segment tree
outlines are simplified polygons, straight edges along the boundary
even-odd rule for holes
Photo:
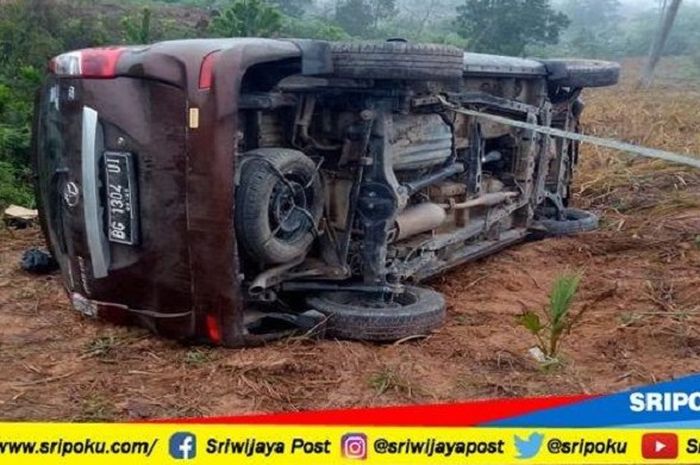
[[[148,8],[144,8],[139,16],[127,16],[122,19],[122,27],[124,31],[124,40],[129,44],[148,44],[151,40],[151,10]]]
[[[84,0],[75,0],[71,2],[56,2],[49,0],[16,0],[0,2],[0,203],[15,203],[27,206],[33,205],[29,163],[30,131],[35,91],[41,83],[48,59],[64,51],[104,43],[106,37],[99,17],[84,15]]]
[[[681,0],[670,0],[670,4],[664,9],[661,23],[659,29],[652,45],[648,60],[638,85],[647,87],[651,84],[655,67],[660,59],[676,18],[679,9],[681,4]]]
[[[574,54],[581,55],[590,58],[607,57],[616,52],[616,41],[620,35],[621,16],[619,10],[621,5],[619,0],[568,0],[562,7],[563,11],[571,21],[571,25],[563,36],[562,40]]]
[[[271,3],[283,13],[288,16],[298,18],[302,17],[307,10],[313,5],[313,0],[272,0]]]
[[[466,0],[465,4],[458,7],[456,24],[459,34],[468,40],[470,50],[477,52],[486,52],[518,56],[523,55],[526,46],[533,44],[557,44],[560,34],[569,24],[569,20],[565,14],[553,10],[548,0]]]
[[[284,26],[282,32],[285,36],[303,38],[325,40],[335,40],[333,41],[347,40],[349,37],[346,31],[330,22],[316,17],[306,18],[301,19],[292,17],[285,17]]]
[[[351,35],[356,36],[366,36],[373,22],[372,16],[366,0],[343,0],[337,4],[335,14],[335,20],[341,27]]]
[[[273,36],[281,30],[283,25],[282,22],[283,16],[278,9],[273,6],[266,3],[262,0],[235,0],[231,5],[218,16],[214,17],[211,24],[211,29],[214,34],[225,37],[260,37]]]
[[[376,30],[380,21],[385,19],[391,17],[397,13],[396,7],[395,0],[368,0],[368,6],[369,6],[373,21],[373,26]]]
[[[335,18],[336,22],[347,32],[351,35],[359,37],[370,37],[377,29],[380,22],[392,16],[396,13],[396,9],[395,0],[342,0],[336,5]]]

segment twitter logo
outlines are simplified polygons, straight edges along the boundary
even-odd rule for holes
[[[515,446],[518,454],[515,458],[522,459],[527,459],[535,457],[538,453],[542,445],[544,437],[544,434],[533,432],[525,441],[516,435],[514,437]]]

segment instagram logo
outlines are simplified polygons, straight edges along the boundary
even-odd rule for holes
[[[348,433],[343,435],[341,441],[342,453],[343,457],[351,459],[364,460],[367,458],[367,436],[362,433]]]

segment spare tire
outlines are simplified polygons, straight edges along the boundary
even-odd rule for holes
[[[614,85],[618,83],[620,72],[620,65],[617,63],[604,61],[579,59],[554,59],[550,60],[542,60],[546,67],[548,72],[548,81],[562,87],[578,88],[591,87],[601,87]]]
[[[276,264],[287,263],[300,257],[307,253],[313,242],[323,209],[323,187],[314,162],[303,153],[295,150],[280,148],[264,148],[247,152],[241,161],[239,185],[236,190],[235,209],[235,227],[239,244],[246,255],[265,264]]]
[[[463,71],[463,51],[453,46],[431,44],[418,44],[395,41],[389,42],[335,42],[331,44],[331,50],[335,76],[347,78],[366,79],[419,80],[442,80],[461,79]]]
[[[441,326],[445,318],[445,300],[441,294],[431,289],[411,286],[406,286],[403,293],[395,295],[392,300],[386,301],[376,294],[354,291],[345,291],[327,292],[307,298],[307,304],[314,309],[328,316],[326,324],[326,335],[346,339],[381,341],[389,341],[415,335],[424,335]]]

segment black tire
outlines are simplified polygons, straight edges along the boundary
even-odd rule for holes
[[[417,44],[394,41],[389,42],[336,42],[331,44],[331,49],[335,76],[347,78],[368,79],[418,80],[444,80],[461,79],[463,71],[463,52],[456,47],[432,44]]]
[[[548,78],[549,82],[564,87],[576,88],[593,87],[601,87],[614,85],[618,83],[620,72],[620,66],[618,63],[594,60],[574,59],[556,59],[552,60],[543,60],[549,74]]]
[[[266,264],[276,264],[287,263],[302,256],[309,250],[315,237],[314,232],[318,225],[323,210],[323,187],[314,162],[300,151],[281,148],[266,148],[250,151],[243,157],[239,185],[236,191],[235,212],[235,225],[239,244],[244,253],[250,257]],[[280,179],[280,174],[284,175],[287,182]],[[305,214],[301,209],[307,210],[311,217]]]
[[[365,293],[349,291],[329,292],[307,298],[307,305],[329,317],[325,327],[328,336],[346,339],[377,341],[391,341],[414,335],[424,335],[441,326],[445,318],[445,300],[441,294],[431,289],[411,286],[406,286],[404,293],[396,297],[398,303],[388,304],[374,300]]]
[[[545,229],[545,234],[549,236],[559,236],[570,235],[579,233],[592,231],[598,229],[599,224],[599,220],[597,216],[590,212],[574,208],[565,208],[563,212],[564,220],[548,219],[539,220],[539,225]]]

